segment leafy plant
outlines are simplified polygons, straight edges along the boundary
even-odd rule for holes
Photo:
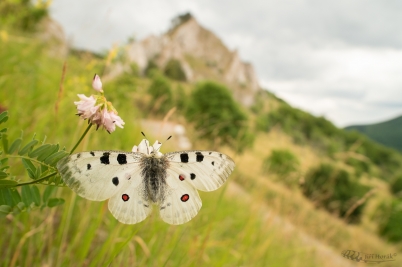
[[[170,82],[166,78],[159,74],[155,74],[153,77],[152,82],[149,88],[148,87],[148,92],[151,96],[150,109],[158,114],[165,114],[172,106],[172,92]]]
[[[25,30],[25,31],[34,30],[40,21],[48,15],[48,6],[50,5],[50,1],[37,1],[36,5],[33,4],[32,1],[22,0],[12,1],[14,0],[3,0],[0,4],[0,25]]]
[[[272,150],[271,154],[267,157],[265,159],[263,163],[263,170],[266,172],[270,171],[276,173],[280,175],[287,175],[293,172],[297,171],[298,168],[300,163],[298,159],[293,153],[288,150],[280,149],[276,150]]]
[[[328,164],[321,164],[321,165],[309,171],[305,178],[305,182],[302,187],[304,195],[313,201],[319,206],[324,208],[330,212],[336,214],[341,217],[348,217],[348,220],[353,223],[359,222],[363,209],[365,204],[354,206],[369,190],[370,188],[355,181],[347,171],[340,169]]]
[[[396,176],[395,176],[389,185],[390,190],[392,193],[393,194],[398,197],[402,197],[402,175],[398,175]]]
[[[10,142],[7,133],[7,127],[0,130],[1,147],[0,154],[0,214],[5,215],[9,213],[18,213],[22,211],[28,211],[36,207],[52,207],[64,203],[64,199],[54,198],[50,198],[54,188],[63,183],[57,174],[56,164],[59,160],[69,154],[64,149],[60,149],[58,144],[46,144],[45,141],[40,142],[34,137],[30,140],[24,142],[22,136]],[[8,162],[15,159],[19,159],[22,165],[31,181],[25,182],[21,182],[18,177],[11,172]],[[53,185],[53,187],[48,187],[41,196],[39,189],[35,184]],[[5,123],[8,119],[8,113],[6,111],[0,114],[0,124]],[[21,186],[21,191],[16,189]]]
[[[379,206],[378,211],[380,219],[379,228],[379,234],[386,239],[391,242],[398,242],[402,241],[402,230],[401,226],[402,216],[402,200],[393,200],[390,202],[384,202]]]
[[[194,122],[195,126],[200,136],[207,139],[212,140],[218,144],[226,144],[235,148],[241,152],[246,146],[250,146],[254,140],[253,136],[249,131],[247,123],[247,117],[235,101],[229,91],[225,86],[212,82],[204,82],[196,85],[196,89],[192,92],[189,107],[186,114],[187,120]]]
[[[158,70],[159,70],[159,68],[155,61],[151,59],[152,60],[149,60],[147,65],[144,71],[144,74],[148,77],[152,77],[153,75],[153,71]]]
[[[174,80],[181,81],[185,81],[187,80],[186,75],[183,69],[182,68],[180,61],[179,61],[176,59],[170,59],[166,65],[164,70],[164,74],[168,77]]]

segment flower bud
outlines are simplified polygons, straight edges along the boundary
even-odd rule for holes
[[[94,89],[99,92],[103,92],[102,87],[102,83],[100,77],[96,74],[95,73],[92,84],[93,89]]]

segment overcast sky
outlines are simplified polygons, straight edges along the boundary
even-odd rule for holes
[[[216,33],[230,49],[237,49],[243,59],[252,63],[256,70],[261,86],[268,89],[291,104],[315,115],[322,115],[341,127],[353,124],[373,123],[388,119],[402,114],[402,1],[354,0],[323,1],[319,0],[219,0],[143,0],[54,0],[51,9],[51,14],[63,27],[68,37],[74,46],[95,51],[103,51],[111,47],[113,43],[124,44],[131,35],[141,39],[151,34],[161,34],[169,28],[171,19],[180,13],[191,12],[202,25]]]

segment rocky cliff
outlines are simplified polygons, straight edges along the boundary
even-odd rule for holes
[[[170,59],[174,59],[179,60],[189,82],[194,82],[207,79],[215,80],[227,84],[233,91],[236,98],[244,105],[249,106],[253,104],[255,94],[260,89],[257,77],[251,64],[243,62],[236,51],[230,51],[215,34],[201,26],[191,14],[186,14],[186,19],[180,21],[166,33],[160,36],[150,36],[140,41],[130,43],[127,48],[129,61],[135,62],[143,72],[150,60],[154,61],[162,70]]]

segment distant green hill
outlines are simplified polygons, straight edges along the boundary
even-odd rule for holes
[[[395,149],[402,152],[402,116],[383,122],[369,125],[357,125],[349,126],[344,129],[348,130],[356,130],[366,135],[370,138],[384,145]]]

